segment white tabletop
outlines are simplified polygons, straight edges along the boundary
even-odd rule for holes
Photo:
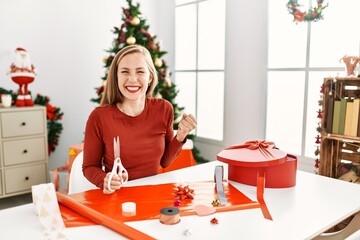
[[[297,183],[295,187],[283,189],[274,189],[266,188],[264,194],[265,201],[274,221],[264,219],[260,208],[220,213],[202,217],[196,216],[181,217],[181,221],[175,225],[165,225],[156,220],[129,222],[127,224],[157,239],[279,239],[311,239],[360,210],[360,185],[350,183],[309,173],[297,171]],[[25,205],[0,211],[1,239],[46,239],[42,233],[40,224],[36,215],[32,204]],[[209,180],[214,179],[214,170],[216,165],[224,165],[227,178],[227,165],[218,161],[199,165],[146,178],[134,180],[126,184],[130,186],[165,183],[175,183]],[[67,239],[97,239],[125,239],[116,233],[102,226],[85,226],[87,227],[66,228]],[[245,185],[230,181],[233,185],[250,198],[256,201],[256,187]],[[218,218],[219,224],[211,224],[210,220],[214,217]],[[183,234],[187,230],[191,231],[190,237]]]

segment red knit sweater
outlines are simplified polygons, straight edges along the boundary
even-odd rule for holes
[[[111,172],[114,160],[113,138],[119,136],[120,142],[120,154],[123,166],[127,169],[129,176],[129,180],[140,178],[157,174],[160,165],[165,168],[172,162],[179,153],[184,143],[180,143],[174,136],[173,125],[173,106],[167,101],[162,99],[148,98],[146,101],[145,108],[141,114],[135,117],[128,116],[119,110],[116,105],[107,105],[98,107],[92,111],[87,121],[85,133],[84,148],[83,173],[87,179],[101,189],[103,189],[103,181],[107,172]],[[105,167],[105,173],[102,169],[103,164]]]

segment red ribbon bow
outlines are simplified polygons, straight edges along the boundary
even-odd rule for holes
[[[248,141],[243,144],[239,145],[229,146],[231,147],[226,148],[226,150],[233,149],[246,148],[252,150],[256,150],[258,149],[263,156],[267,158],[275,158],[275,157],[268,149],[269,147],[274,148],[275,148],[275,144],[273,142],[269,142],[264,140],[254,140],[252,141]]]
[[[193,199],[195,194],[193,189],[190,189],[188,185],[186,186],[177,186],[175,189],[176,193],[175,191],[176,198],[181,200],[188,199]]]

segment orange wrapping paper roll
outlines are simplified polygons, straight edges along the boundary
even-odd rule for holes
[[[113,230],[122,235],[131,239],[146,240],[150,239],[154,239],[154,238],[131,227],[126,225],[122,222],[113,220],[113,219],[98,212],[76,201],[70,197],[59,192],[56,192],[57,198],[59,202],[67,206],[85,217],[89,218],[96,223],[101,224]]]
[[[140,186],[124,187],[110,195],[104,194],[101,189],[90,190],[85,192],[73,194],[67,197],[82,205],[116,221],[123,222],[144,220],[155,219],[159,219],[160,215],[160,209],[173,205],[177,198],[175,197],[176,187],[180,184],[170,183],[165,184],[149,185]],[[184,216],[197,215],[193,207],[197,205],[210,205],[214,199],[217,199],[217,195],[214,182],[210,181],[198,182],[182,183],[192,189],[194,189],[194,199],[187,199],[181,200],[181,205],[178,207],[180,211],[180,216]],[[259,203],[250,199],[231,184],[225,181],[224,186],[225,195],[229,203],[224,206],[216,206],[216,212],[223,212],[241,210],[256,208],[261,208]],[[81,216],[75,212],[72,216],[70,208],[60,206],[61,211],[64,222],[67,227],[78,226],[82,226],[81,221]],[[121,212],[121,204],[125,202],[132,202],[136,203],[136,215],[132,216],[124,216]],[[91,224],[87,218],[83,225]]]

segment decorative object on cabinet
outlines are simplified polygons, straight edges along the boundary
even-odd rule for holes
[[[10,66],[10,70],[9,70],[8,74],[15,83],[19,85],[18,93],[16,101],[16,106],[20,107],[29,106],[34,106],[34,103],[28,90],[28,85],[34,81],[36,74],[36,68],[31,63],[30,56],[24,48],[16,48],[15,52],[16,54],[13,62]]]
[[[0,198],[22,194],[31,192],[31,186],[34,185],[48,182],[47,171],[48,173],[47,135],[46,116],[46,108],[42,106],[35,106],[30,108],[20,107],[0,108],[0,194]]]
[[[360,110],[360,78],[354,77],[345,77],[343,78],[325,78],[323,84],[323,92],[322,107],[323,117],[321,121],[321,132],[320,155],[319,174],[322,175],[335,178],[339,177],[339,171],[341,164],[347,163],[356,166],[360,164]]]
[[[340,63],[342,61],[346,66],[347,77],[348,76],[355,76],[355,70],[357,66],[357,65],[360,61],[360,57],[356,56],[348,56],[346,55],[340,59]]]

